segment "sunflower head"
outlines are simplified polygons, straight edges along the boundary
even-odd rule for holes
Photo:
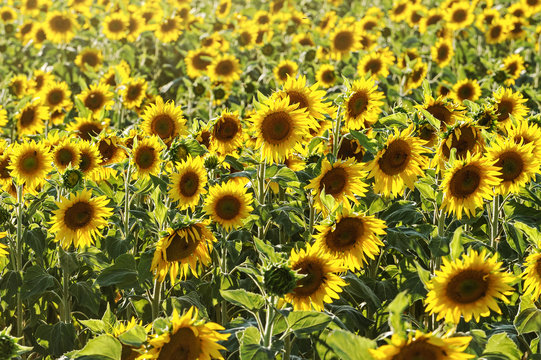
[[[137,141],[134,145],[132,158],[131,160],[136,170],[135,175],[138,177],[147,178],[151,175],[157,175],[160,168],[161,158],[161,154],[164,148],[164,147],[160,140],[155,136],[149,136]]]
[[[251,205],[253,197],[249,192],[248,194],[242,184],[231,181],[211,187],[205,200],[204,211],[216,222],[227,230],[234,228],[240,227],[253,209]]]
[[[186,160],[181,161],[179,165],[177,165],[176,172],[171,175],[171,188],[169,192],[170,196],[173,201],[179,201],[179,208],[184,209],[190,207],[193,209],[199,202],[200,195],[206,193],[204,189],[207,182],[207,174],[201,157],[194,157],[188,156]]]
[[[353,82],[348,92],[348,96],[344,110],[347,129],[359,129],[366,128],[377,122],[378,117],[382,110],[381,107],[383,105],[384,93],[377,90],[377,86],[372,78],[362,79]]]

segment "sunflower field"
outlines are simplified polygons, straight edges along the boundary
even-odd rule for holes
[[[115,360],[276,360],[469,360],[541,360],[541,0],[159,0],[0,0],[0,359]]]

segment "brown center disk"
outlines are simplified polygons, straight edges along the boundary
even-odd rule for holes
[[[94,212],[92,205],[84,201],[80,201],[70,206],[65,212],[64,217],[64,223],[68,228],[72,230],[76,230],[80,229],[84,227],[91,222]]]

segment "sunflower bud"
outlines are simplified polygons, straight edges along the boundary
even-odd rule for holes
[[[189,150],[186,145],[187,144],[181,143],[174,143],[170,148],[168,151],[168,157],[174,162],[179,162],[186,159],[189,154]]]
[[[204,165],[207,170],[211,170],[216,168],[218,166],[219,162],[219,161],[216,155],[210,155],[205,159],[204,164]]]
[[[266,56],[271,56],[274,52],[274,46],[271,44],[265,44],[262,48],[262,53]]]
[[[296,287],[297,279],[296,274],[288,267],[283,265],[281,266],[273,266],[264,273],[264,286],[268,292],[274,295],[282,296],[292,291]]]
[[[69,169],[64,173],[63,178],[63,186],[69,189],[72,189],[76,187],[81,181],[83,177],[83,175],[81,171],[77,169]]]
[[[205,89],[204,85],[200,84],[196,84],[193,89],[194,93],[196,96],[200,96],[204,94],[206,89]]]
[[[18,345],[15,338],[12,337],[6,334],[0,334],[0,360],[9,360],[13,358],[17,355]]]

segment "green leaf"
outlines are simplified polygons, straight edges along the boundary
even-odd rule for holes
[[[296,336],[300,337],[319,331],[324,330],[331,321],[331,317],[325,313],[312,311],[292,311],[287,317],[287,321],[288,325],[293,331]]]
[[[121,360],[122,344],[116,339],[110,335],[104,334],[93,339],[89,340],[85,347],[77,353],[74,359],[76,360],[95,359]]]
[[[248,310],[258,310],[264,307],[265,303],[264,299],[261,295],[246,291],[242,289],[238,289],[234,290],[219,290],[223,298],[233,304],[239,306]]]
[[[256,248],[260,253],[264,254],[267,258],[273,262],[277,262],[280,260],[279,259],[275,251],[273,246],[262,240],[254,236],[253,241],[254,239],[254,244]]]
[[[375,154],[377,153],[377,144],[376,140],[372,139],[369,139],[366,135],[361,132],[355,130],[351,130],[350,132],[352,136],[356,138],[359,142],[360,145],[364,148],[370,153]]]
[[[407,114],[400,112],[399,113],[395,113],[379,119],[379,123],[382,124],[388,125],[392,124],[407,125],[409,120]]]
[[[485,349],[483,353],[483,357],[487,359],[499,359],[516,360],[520,360],[522,354],[515,343],[508,337],[507,333],[497,333],[490,337],[488,341]]]
[[[538,309],[533,302],[530,296],[522,296],[521,299],[518,313],[514,320],[514,325],[518,333],[521,334],[539,331],[541,328],[541,310]]]
[[[435,129],[439,130],[440,128],[440,121],[437,119],[425,109],[419,108],[421,109],[419,109],[424,116],[427,120],[433,127]]]
[[[369,360],[373,359],[368,349],[372,349],[376,347],[375,341],[359,336],[347,331],[339,329],[331,332],[328,335],[320,337],[320,341],[323,342],[324,346],[318,347],[318,351],[321,358],[329,358],[329,353],[325,351],[321,355],[321,350],[325,350],[329,350],[341,360],[356,360],[358,359]]]
[[[402,313],[406,307],[408,307],[410,301],[410,297],[407,293],[407,291],[401,291],[395,298],[388,306],[389,314],[389,324],[394,333],[401,335],[405,334],[404,322],[402,319]]]
[[[274,359],[274,351],[266,348],[260,345],[261,338],[261,334],[257,328],[252,326],[245,329],[240,339],[240,347],[239,351],[241,360],[270,360]]]
[[[23,283],[21,289],[22,297],[24,301],[30,298],[37,297],[41,296],[44,292],[51,288],[55,285],[54,277],[43,270],[40,266],[35,265],[28,268],[24,273]]]
[[[58,322],[52,326],[49,339],[49,348],[51,352],[54,356],[59,356],[63,354],[68,351],[72,350],[74,346],[76,334],[75,327],[71,324],[66,323],[62,322]]]
[[[107,326],[104,322],[104,321],[96,319],[90,319],[88,320],[79,320],[82,324],[95,333],[99,333],[106,332],[107,330]]]
[[[115,264],[103,270],[97,278],[96,281],[100,286],[108,286],[115,285],[121,288],[127,289],[135,287],[137,284],[137,271],[135,261],[132,254],[123,254],[116,259]]]
[[[147,338],[147,334],[144,328],[139,325],[137,325],[120,335],[118,339],[124,344],[135,347],[139,347],[145,342]]]
[[[452,259],[458,259],[462,253],[463,251],[463,244],[462,240],[463,228],[464,227],[460,226],[454,231],[450,244],[450,254]]]

